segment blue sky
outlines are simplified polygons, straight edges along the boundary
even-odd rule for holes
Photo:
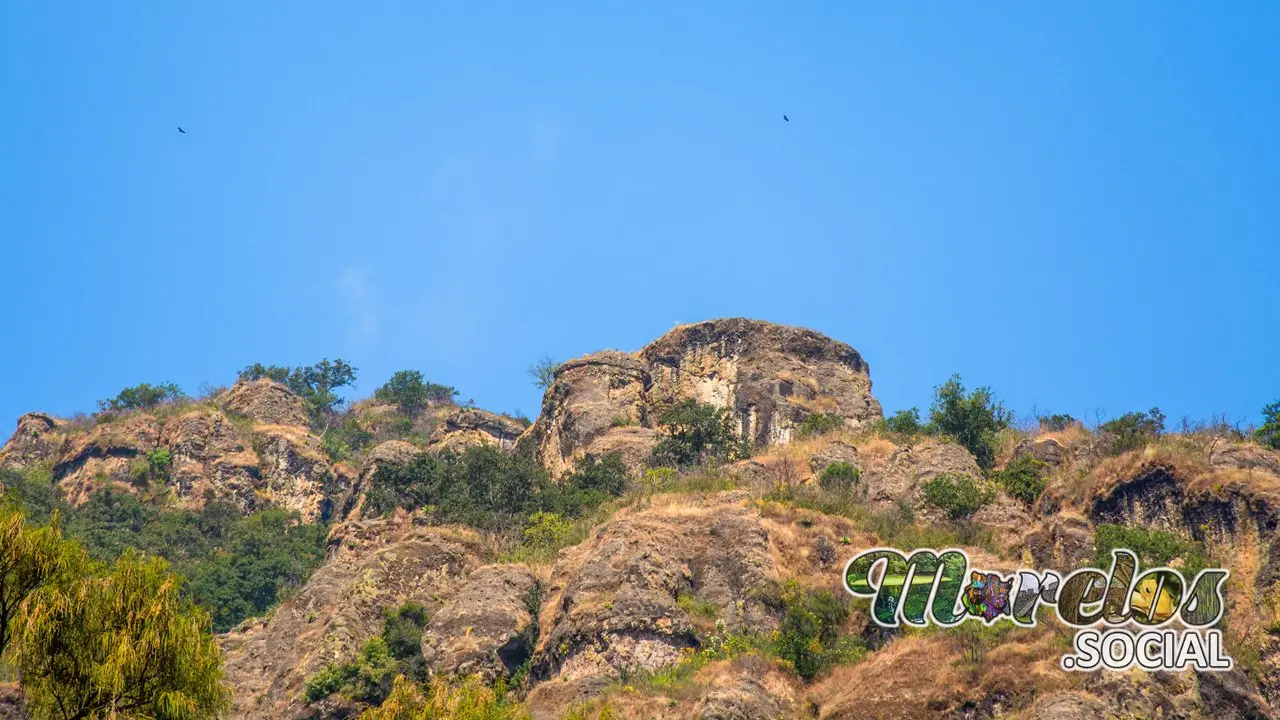
[[[347,358],[361,370],[357,394],[369,394],[395,370],[414,367],[488,408],[536,414],[540,400],[524,369],[544,353],[563,359],[606,347],[634,350],[679,322],[740,315],[811,327],[854,345],[870,363],[875,393],[888,410],[928,404],[932,387],[956,371],[971,385],[988,384],[1014,409],[1113,415],[1159,405],[1171,418],[1225,413],[1248,421],[1280,393],[1276,233],[1280,190],[1280,5],[1271,2],[1205,3],[888,3],[636,2],[345,3],[308,1],[260,3],[6,3],[0,14],[0,241],[3,245],[0,426],[31,409],[70,415],[136,382],[229,383],[243,365]]]

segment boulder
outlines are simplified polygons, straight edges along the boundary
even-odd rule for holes
[[[254,381],[244,381],[238,382],[220,398],[223,409],[232,414],[249,418],[256,422],[271,425],[307,426],[309,421],[303,400],[282,384],[264,378]]]
[[[423,633],[422,646],[423,656],[433,673],[459,675],[479,674],[488,682],[511,675],[532,653],[535,627],[533,612],[537,610],[538,581],[530,570],[522,565],[494,565],[480,568],[471,573],[463,584],[445,598],[441,609],[433,615]]]
[[[515,447],[515,441],[524,431],[524,427],[516,420],[476,408],[460,407],[446,413],[432,438],[432,449],[436,451],[460,451],[470,446],[483,445],[492,445],[504,450],[509,450]]]
[[[295,426],[261,425],[254,428],[252,442],[259,459],[259,470],[262,481],[261,494],[277,506],[299,513],[305,522],[312,523],[326,520],[333,516],[333,504],[335,499],[344,497],[351,485],[350,480],[332,466],[322,451],[319,439],[306,433],[304,429]]]
[[[836,463],[846,463],[860,469],[858,451],[856,447],[843,441],[836,440],[826,443],[809,457],[809,467],[815,475],[820,473],[829,466]]]
[[[190,507],[202,505],[206,492],[230,502],[246,512],[251,512],[257,504],[256,492],[260,484],[258,458],[241,440],[234,426],[221,411],[198,409],[166,419],[161,431],[160,444],[169,448],[171,487],[180,504]]]
[[[1013,454],[1014,459],[1029,455],[1053,468],[1061,466],[1066,460],[1066,452],[1061,442],[1053,438],[1038,439],[1030,438],[1025,438],[1016,445]]]
[[[52,464],[59,459],[66,439],[62,427],[63,423],[52,416],[42,413],[27,413],[18,419],[16,430],[6,443],[0,450],[0,468],[23,468],[43,464]]]

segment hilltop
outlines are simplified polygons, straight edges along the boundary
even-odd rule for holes
[[[236,718],[396,717],[390,705],[421,701],[398,674],[429,687],[431,696],[503,707],[488,717],[580,718],[977,717],[1270,717],[1280,708],[1280,545],[1280,457],[1267,436],[1217,424],[1168,431],[1158,410],[1126,415],[1092,429],[1062,414],[1019,424],[989,391],[949,380],[938,387],[933,409],[886,414],[872,393],[871,369],[853,346],[809,330],[738,318],[682,325],[633,353],[603,350],[561,363],[550,373],[539,416],[531,421],[454,403],[454,389],[401,373],[372,397],[343,407],[333,394],[351,368],[325,361],[309,368],[248,368],[237,383],[191,399],[162,387],[125,395],[92,416],[68,419],[27,413],[0,452],[0,480],[7,499],[38,519],[59,512],[70,535],[107,560],[131,544],[169,558],[214,619]],[[880,546],[965,548],[984,569],[1071,569],[1100,562],[1116,545],[1141,549],[1144,564],[1231,569],[1224,626],[1237,667],[1228,673],[1066,673],[1056,663],[1071,640],[1062,627],[887,631],[868,623],[866,603],[842,592],[842,565],[861,550]]]

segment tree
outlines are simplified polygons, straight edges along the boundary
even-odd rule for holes
[[[33,527],[27,525],[22,514],[14,509],[0,510],[0,656],[4,653],[10,642],[13,622],[24,600],[39,587],[63,574],[74,571],[85,564],[84,551],[61,537],[56,517],[45,527]]]
[[[562,364],[554,360],[549,356],[544,356],[528,368],[527,372],[533,379],[535,386],[544,391],[549,388],[554,381],[555,374]]]
[[[142,557],[130,552],[107,575],[83,575],[62,583],[46,584],[27,597],[16,620],[17,631],[11,655],[21,674],[26,702],[35,717],[63,720],[111,717],[123,719],[190,720],[215,717],[229,706],[227,691],[222,687],[219,650],[210,630],[208,615],[182,597],[179,579],[169,573],[164,559]]]
[[[942,473],[922,485],[925,501],[946,511],[952,520],[957,521],[965,520],[994,499],[994,492],[980,484],[972,477],[966,474]]]
[[[899,433],[905,435],[914,435],[922,431],[918,407],[905,410],[900,410],[890,417],[886,419],[886,427],[890,432]]]
[[[1276,401],[1263,407],[1262,411],[1264,423],[1255,431],[1255,437],[1260,444],[1275,450],[1280,450],[1280,401]]]
[[[930,413],[930,431],[950,437],[970,451],[984,470],[992,468],[995,461],[997,433],[1009,427],[1013,414],[994,398],[989,387],[979,387],[967,395],[959,375],[954,375],[944,384],[935,388],[935,398]]]
[[[1098,430],[1107,440],[1109,454],[1119,454],[1142,447],[1157,440],[1163,432],[1165,416],[1158,408],[1153,408],[1147,412],[1130,412],[1098,426]]]
[[[699,465],[709,460],[722,462],[745,454],[738,442],[729,410],[691,400],[687,400],[661,413],[658,422],[667,429],[667,436],[658,442],[652,453],[651,464],[655,466],[686,467]]]
[[[247,367],[239,373],[239,380],[252,381],[266,378],[284,384],[303,399],[314,421],[332,412],[343,400],[332,391],[338,388],[353,385],[358,370],[344,360],[338,359],[331,362],[326,358],[313,365],[290,368],[282,366],[255,364]]]
[[[178,400],[184,396],[178,385],[171,383],[163,383],[155,386],[145,383],[126,388],[120,391],[115,398],[98,401],[99,409],[104,412],[113,411],[127,411],[149,409],[157,406],[164,402]]]

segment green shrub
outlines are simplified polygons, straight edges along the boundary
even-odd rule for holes
[[[397,660],[411,662],[421,656],[421,643],[423,631],[429,619],[426,608],[419,603],[410,602],[392,611],[388,611],[385,616],[382,637],[390,655]]]
[[[1263,422],[1255,431],[1254,436],[1259,443],[1274,450],[1280,450],[1280,401],[1265,405],[1262,410]]]
[[[549,388],[554,381],[555,374],[562,364],[554,360],[548,356],[544,356],[529,367],[527,371],[529,375],[533,378],[534,385],[539,389],[544,391]]]
[[[845,424],[842,416],[831,414],[816,413],[808,415],[798,427],[796,433],[798,438],[802,438],[821,435],[843,428]]]
[[[528,546],[535,549],[561,548],[574,531],[573,523],[565,519],[558,513],[541,511],[537,511],[530,516],[528,525],[523,532],[524,543]]]
[[[65,515],[68,508],[53,482],[51,469],[47,466],[31,466],[20,470],[0,469],[0,508],[13,508],[21,511],[30,522],[44,524],[50,521],[55,510]]]
[[[1059,432],[1064,430],[1072,424],[1077,422],[1075,418],[1067,414],[1052,414],[1039,416],[1037,419],[1041,429],[1051,432]]]
[[[378,705],[389,695],[395,678],[399,673],[400,666],[390,654],[385,641],[380,635],[368,640],[357,659],[346,663],[331,663],[307,680],[305,690],[307,701],[316,702],[334,694],[340,694],[352,700]]]
[[[981,386],[967,395],[959,375],[955,375],[945,383],[935,389],[934,402],[930,412],[930,431],[951,437],[970,451],[984,470],[991,468],[994,463],[997,445],[997,436],[1000,431],[1008,428],[1012,419],[1012,412],[1006,409],[1001,402],[995,400],[989,388]]]
[[[589,454],[577,460],[573,470],[558,483],[547,487],[539,495],[539,503],[543,508],[569,516],[574,516],[611,498],[621,496],[626,488],[629,473],[619,453],[612,453],[599,457]]]
[[[1115,524],[1099,524],[1095,531],[1096,567],[1109,568],[1112,561],[1112,549],[1127,549],[1134,552],[1144,567],[1168,566],[1173,560],[1181,558],[1183,562],[1182,571],[1188,581],[1209,564],[1202,544],[1192,541],[1185,541],[1173,534],[1166,531]]]
[[[1146,413],[1138,412],[1126,413],[1120,417],[1102,424],[1098,428],[1099,433],[1105,438],[1106,453],[1116,455],[1132,450],[1144,447],[1148,444],[1157,441],[1163,432],[1165,416],[1158,408],[1153,408]]]
[[[909,436],[922,432],[919,409],[914,407],[907,410],[900,410],[885,420],[885,426],[888,431]]]
[[[374,396],[378,401],[396,405],[401,413],[410,419],[415,418],[433,402],[447,402],[452,403],[458,392],[454,387],[425,382],[422,372],[415,370],[403,370],[395,373],[387,383],[375,390]]]
[[[782,585],[780,596],[783,613],[775,644],[775,654],[793,667],[796,673],[806,680],[811,680],[818,674],[833,665],[854,660],[865,651],[865,647],[848,637],[843,637],[840,631],[847,618],[848,610],[843,600],[827,590],[808,590],[793,580]]]
[[[666,435],[655,445],[649,464],[654,467],[667,467],[686,468],[699,466],[709,462],[721,463],[743,457],[747,454],[745,444],[738,441],[729,410],[688,400],[662,412],[657,423],[665,429]]]
[[[848,462],[835,462],[824,468],[819,475],[819,484],[822,489],[841,493],[850,491],[860,481],[860,470]]]
[[[181,390],[175,383],[163,383],[155,386],[144,383],[136,386],[126,388],[120,391],[116,397],[98,402],[99,410],[107,412],[129,411],[151,409],[165,402],[172,402],[180,399],[184,396]]]
[[[1033,503],[1047,485],[1047,464],[1030,454],[1024,454],[1014,459],[1003,469],[992,474],[996,482],[1011,496],[1029,504]]]
[[[991,490],[983,487],[971,476],[964,474],[943,473],[938,475],[924,484],[923,489],[926,502],[945,510],[952,520],[964,520],[993,500],[995,495]]]

